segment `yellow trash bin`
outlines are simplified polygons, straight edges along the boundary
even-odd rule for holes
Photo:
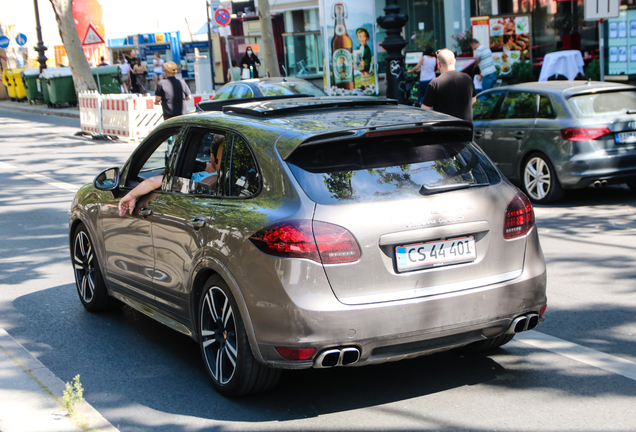
[[[27,68],[14,68],[9,70],[11,70],[15,86],[16,92],[16,100],[25,100],[27,95],[21,75],[22,71],[27,70]]]
[[[4,69],[2,77],[2,81],[6,88],[8,93],[11,100],[15,100],[17,99],[16,92],[16,88],[12,73],[11,73],[10,69]]]

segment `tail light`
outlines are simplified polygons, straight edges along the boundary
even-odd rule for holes
[[[250,241],[261,251],[271,255],[289,258],[303,258],[326,264],[338,264],[354,262],[360,258],[360,250],[356,241],[350,232],[339,226],[319,221],[301,220],[293,220],[275,224],[261,230],[250,237]]]
[[[535,218],[533,208],[528,198],[522,192],[518,192],[515,196],[509,203],[507,207],[505,216],[503,237],[506,239],[512,239],[526,235],[535,224]]]
[[[598,127],[596,128],[573,128],[561,129],[561,135],[563,139],[570,141],[587,141],[596,139],[610,133],[610,130],[606,127]]]

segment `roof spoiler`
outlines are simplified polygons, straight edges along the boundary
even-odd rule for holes
[[[282,99],[296,98],[309,97],[313,97],[313,95],[307,94],[295,94],[293,95],[288,95],[266,96],[255,97],[235,99],[215,100],[208,100],[199,102],[196,106],[196,112],[203,112],[222,111],[225,106],[254,102],[258,102]]]

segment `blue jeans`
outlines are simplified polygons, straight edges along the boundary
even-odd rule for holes
[[[482,91],[488,90],[489,89],[493,87],[496,81],[497,77],[497,73],[496,72],[483,76],[482,77]]]
[[[423,103],[423,100],[428,86],[431,81],[432,80],[427,80],[429,81],[420,81],[419,88],[419,103],[420,107]]]

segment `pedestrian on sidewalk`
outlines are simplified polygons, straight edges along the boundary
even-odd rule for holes
[[[435,70],[437,65],[437,61],[435,57],[435,53],[432,47],[427,47],[424,51],[422,56],[417,64],[405,73],[411,73],[420,69],[419,99],[419,104],[422,104],[428,86],[432,80],[436,78]]]
[[[251,78],[259,78],[258,68],[261,64],[259,58],[254,54],[251,46],[247,46],[245,54],[242,58],[240,63],[241,63],[243,70],[251,70]]]
[[[189,88],[184,80],[180,78],[176,78],[177,68],[176,63],[170,61],[163,64],[163,68],[165,73],[166,79],[162,80],[157,84],[157,88],[155,94],[155,105],[161,104],[163,112],[163,116],[164,120],[188,113],[185,102],[191,98],[191,93]]]
[[[488,47],[481,45],[477,39],[472,39],[470,44],[474,51],[475,62],[474,64],[480,68],[481,74],[482,90],[487,90],[493,87],[497,79],[497,72],[494,64],[493,55],[491,51]]]
[[[445,48],[437,51],[437,60],[440,72],[440,76],[431,81],[427,88],[423,103],[421,107],[425,109],[429,109],[463,119],[468,121],[472,121],[472,105],[476,99],[476,92],[471,77],[467,74],[455,70],[455,66],[456,60],[453,52]]]
[[[146,94],[147,92],[146,85],[147,87],[147,71],[146,67],[142,62],[140,58],[136,58],[134,64],[132,68],[133,82],[133,92],[140,94]]]
[[[227,76],[227,81],[229,82],[236,81],[240,81],[241,79],[241,70],[237,65],[237,61],[234,59],[232,59],[231,64],[232,66],[228,69]]]
[[[122,87],[125,94],[130,92],[131,83],[130,66],[126,61],[123,55],[119,60],[120,65],[119,66],[121,71],[122,79]]]
[[[159,80],[160,81],[165,78],[165,76],[163,70],[163,66],[164,62],[159,53],[155,53],[155,57],[153,60],[153,71],[154,75],[155,91],[157,88]]]

